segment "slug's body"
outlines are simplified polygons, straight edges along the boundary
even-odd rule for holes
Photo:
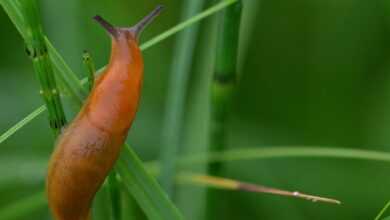
[[[137,110],[143,77],[143,59],[137,41],[138,35],[145,25],[150,22],[153,17],[158,14],[161,8],[157,8],[154,12],[132,28],[115,28],[111,26],[100,17],[95,18],[112,34],[112,50],[109,64],[102,76],[96,80],[95,85],[80,112],[59,138],[55,149],[50,160],[47,179],[47,190],[49,205],[56,220],[85,220],[90,219],[90,208],[95,194],[112,168],[119,154]]]

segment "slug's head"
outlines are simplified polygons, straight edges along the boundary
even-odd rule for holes
[[[137,43],[142,32],[148,25],[150,23],[154,20],[153,19],[159,15],[163,9],[163,6],[159,5],[150,13],[142,19],[135,25],[129,28],[124,27],[115,27],[112,25],[107,21],[100,16],[98,15],[93,18],[115,39],[119,39],[123,37],[131,41],[136,41]]]

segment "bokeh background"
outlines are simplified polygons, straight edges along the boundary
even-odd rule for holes
[[[390,2],[383,0],[370,1],[364,0],[244,0],[239,63],[240,78],[229,125],[229,148],[288,146],[327,146],[390,151]],[[299,158],[295,159],[275,159],[228,163],[224,166],[223,176],[250,182],[338,198],[344,203],[339,206],[322,204],[275,196],[227,191],[220,198],[225,207],[220,219],[373,219],[379,210],[390,197],[389,164],[378,162],[338,159]],[[110,43],[106,33],[90,18],[97,14],[102,15],[115,24],[126,25],[132,24],[158,4],[164,4],[166,9],[163,15],[143,34],[142,41],[149,39],[180,22],[183,0],[148,0],[144,1],[128,0],[76,0],[58,1],[42,0],[41,5],[45,31],[52,42],[79,76],[83,77],[82,52],[85,48],[92,54],[98,67],[106,65],[109,55]],[[0,146],[0,207],[42,190],[46,162],[53,148],[53,137],[47,123],[47,117],[43,115],[19,131]],[[44,102],[39,97],[37,82],[30,61],[24,51],[24,42],[2,9],[0,11],[1,34],[0,39],[0,132],[3,132]],[[169,76],[173,57],[172,52],[176,41],[174,36],[144,52],[145,66],[145,77],[142,101],[138,116],[129,136],[129,142],[144,161],[157,159],[161,148],[161,134]],[[203,152],[206,148],[209,104],[209,89],[215,52],[216,16],[212,16],[199,23],[200,30],[188,85],[182,142],[181,153]],[[203,198],[204,188],[186,185],[181,187],[175,201],[188,219],[201,219],[204,202]],[[23,219],[48,219],[47,210],[40,210]],[[186,169],[202,170],[201,166]],[[212,3],[207,1],[205,8]]]

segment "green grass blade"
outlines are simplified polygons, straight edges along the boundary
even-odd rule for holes
[[[0,3],[4,10],[11,19],[11,20],[18,31],[22,36],[22,38],[26,39],[26,35],[24,31],[26,29],[24,19],[20,10],[18,10],[18,2],[15,0],[16,1],[1,0]]]
[[[126,188],[139,204],[149,218],[150,219],[164,219],[168,220],[183,219],[176,207],[172,205],[167,195],[162,190],[157,183],[154,178],[149,175],[145,169],[141,161],[129,146],[125,145],[120,155],[120,158],[117,163],[115,169],[120,175]]]
[[[199,25],[193,25],[191,28],[187,29],[179,34],[174,49],[171,67],[171,73],[168,86],[168,93],[165,108],[165,114],[162,132],[162,143],[163,147],[161,152],[162,168],[160,179],[162,186],[169,196],[173,196],[173,184],[176,171],[176,166],[175,164],[177,155],[179,152],[179,147],[182,134],[182,125],[184,115],[185,99],[187,92],[188,81],[190,74],[190,69],[199,28]],[[184,2],[183,7],[182,20],[192,16],[202,9],[204,2],[203,0],[196,1],[188,1]]]
[[[277,146],[273,147],[251,148],[230,149],[219,152],[205,153],[190,155],[182,155],[177,162],[179,167],[191,166],[197,164],[203,164],[219,162],[228,162],[252,160],[269,159],[292,158],[321,158],[344,159],[351,159],[384,162],[390,162],[390,152],[354,149],[338,147],[305,146]],[[146,165],[151,173],[159,172],[160,166],[158,162],[148,162]]]
[[[142,45],[141,46],[142,51],[143,50],[147,49],[156,44],[175,34],[180,31],[207,17],[219,11],[236,2],[238,1],[236,0],[224,0],[219,3],[198,14],[183,22],[175,26],[152,39]]]
[[[316,158],[314,157],[327,158],[332,158],[355,159],[378,161],[386,162],[390,162],[390,153],[377,151],[353,149],[324,147],[302,147],[288,146],[284,147],[279,147],[251,148],[231,149],[220,152],[214,152],[208,155],[206,154],[202,154],[184,157],[178,162],[182,165],[186,165],[199,163],[203,163],[226,162],[248,160],[261,159],[265,159],[288,158],[292,157],[296,158],[305,157]]]
[[[121,204],[121,191],[116,171],[114,169],[109,175],[107,179],[107,184],[108,186],[111,203],[112,211],[112,219],[115,220],[120,220],[122,215]]]
[[[26,125],[37,117],[46,110],[46,107],[43,105],[41,106],[32,112],[20,121],[3,133],[0,137],[0,144],[2,143],[11,136],[15,133],[20,129]]]
[[[388,201],[385,205],[380,211],[377,215],[374,220],[380,220],[380,219],[386,211],[390,206],[390,201]]]
[[[110,190],[108,185],[106,181],[101,188],[99,190],[96,195],[94,199],[92,210],[93,220],[114,220],[113,217],[113,212],[112,207],[108,205],[111,201],[110,194]]]

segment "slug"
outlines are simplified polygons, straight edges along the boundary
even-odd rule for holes
[[[138,43],[139,35],[144,29],[162,10],[162,6],[159,6],[132,28],[123,28],[115,27],[98,15],[93,18],[112,36],[112,46],[110,60],[105,72],[95,80],[95,84],[79,113],[58,138],[55,148],[49,163],[46,184],[46,188],[49,206],[53,215],[56,220],[91,220],[90,211],[93,199],[118,157],[136,113],[140,97],[143,75],[143,59]]]

